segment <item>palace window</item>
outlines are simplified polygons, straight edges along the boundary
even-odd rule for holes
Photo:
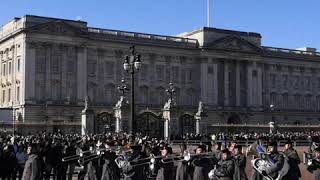
[[[187,79],[188,83],[192,82],[192,69],[188,69],[187,74],[188,72],[187,77],[188,75]]]
[[[274,74],[270,74],[270,76],[271,88],[275,88],[276,86],[276,75]]]
[[[9,87],[8,92],[8,102],[12,101],[11,100],[11,89]]]
[[[6,74],[6,64],[4,62],[2,70],[3,76],[7,75]]]
[[[2,101],[4,104],[5,100],[5,90],[3,90],[2,93]]]
[[[167,68],[166,71],[166,82],[170,82],[171,80],[171,72],[169,68]]]
[[[305,80],[305,87],[307,90],[311,90],[311,77],[306,77]]]
[[[88,75],[91,76],[95,76],[96,74],[96,62],[94,61],[89,61],[88,64]]]
[[[20,59],[17,59],[17,72],[20,72]]]
[[[20,88],[21,87],[17,86],[16,95],[16,99],[19,103],[20,99]]]
[[[67,63],[67,72],[70,73],[74,73],[75,65],[75,63],[71,60],[70,59]]]
[[[144,64],[143,69],[140,73],[140,79],[143,80],[147,80],[148,75],[146,74],[148,74],[149,66],[148,64]]]
[[[208,66],[208,74],[213,74],[213,67],[212,66]]]
[[[162,65],[157,65],[156,68],[156,72],[157,80],[162,81],[163,80],[164,72],[164,66]]]
[[[176,81],[180,80],[179,79],[175,77],[180,77],[178,76],[179,72],[179,67],[175,66],[173,67],[172,68],[172,77],[175,78]]]
[[[288,75],[283,75],[283,89],[288,89]]]
[[[60,66],[61,56],[56,55],[54,56],[53,56],[50,62],[51,62],[51,72],[54,73],[59,73],[60,71]]]
[[[114,62],[106,62],[106,69],[105,67],[106,71],[106,76],[111,77],[114,75]]]
[[[12,63],[11,60],[8,64],[8,73],[10,76],[12,68]]]
[[[181,84],[185,84],[186,82],[186,72],[183,68],[181,71]]]

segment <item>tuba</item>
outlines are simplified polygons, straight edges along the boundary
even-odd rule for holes
[[[251,160],[253,168],[262,175],[262,171],[266,171],[265,170],[273,165],[272,162],[271,162],[265,158],[259,158]],[[264,176],[265,179],[270,180],[281,180],[288,172],[289,168],[288,157],[281,153],[284,157],[284,163],[282,169],[278,172],[278,176],[275,178],[271,177],[270,175]],[[263,154],[261,155],[265,155],[267,154]]]

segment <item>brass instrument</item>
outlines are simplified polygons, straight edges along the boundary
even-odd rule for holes
[[[256,158],[256,159],[251,160],[253,168],[262,175],[262,171],[264,171],[268,168],[272,166],[272,162],[269,161],[264,158]],[[289,168],[288,157],[283,154],[282,154],[284,157],[284,164],[282,168],[278,173],[278,176],[275,178],[271,177],[270,175],[264,176],[265,179],[270,180],[280,180],[287,174],[290,167]],[[264,153],[263,152],[262,157],[266,157],[267,153]]]

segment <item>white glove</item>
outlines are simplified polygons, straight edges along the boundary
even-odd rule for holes
[[[214,175],[215,169],[212,169],[208,174],[209,179],[213,179],[214,177]]]
[[[185,161],[189,161],[191,159],[190,154],[191,153],[185,153],[184,155],[184,159]]]

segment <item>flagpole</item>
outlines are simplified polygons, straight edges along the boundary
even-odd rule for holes
[[[211,20],[210,16],[211,18],[211,0],[207,0],[207,27],[210,27],[211,26],[210,22]]]

